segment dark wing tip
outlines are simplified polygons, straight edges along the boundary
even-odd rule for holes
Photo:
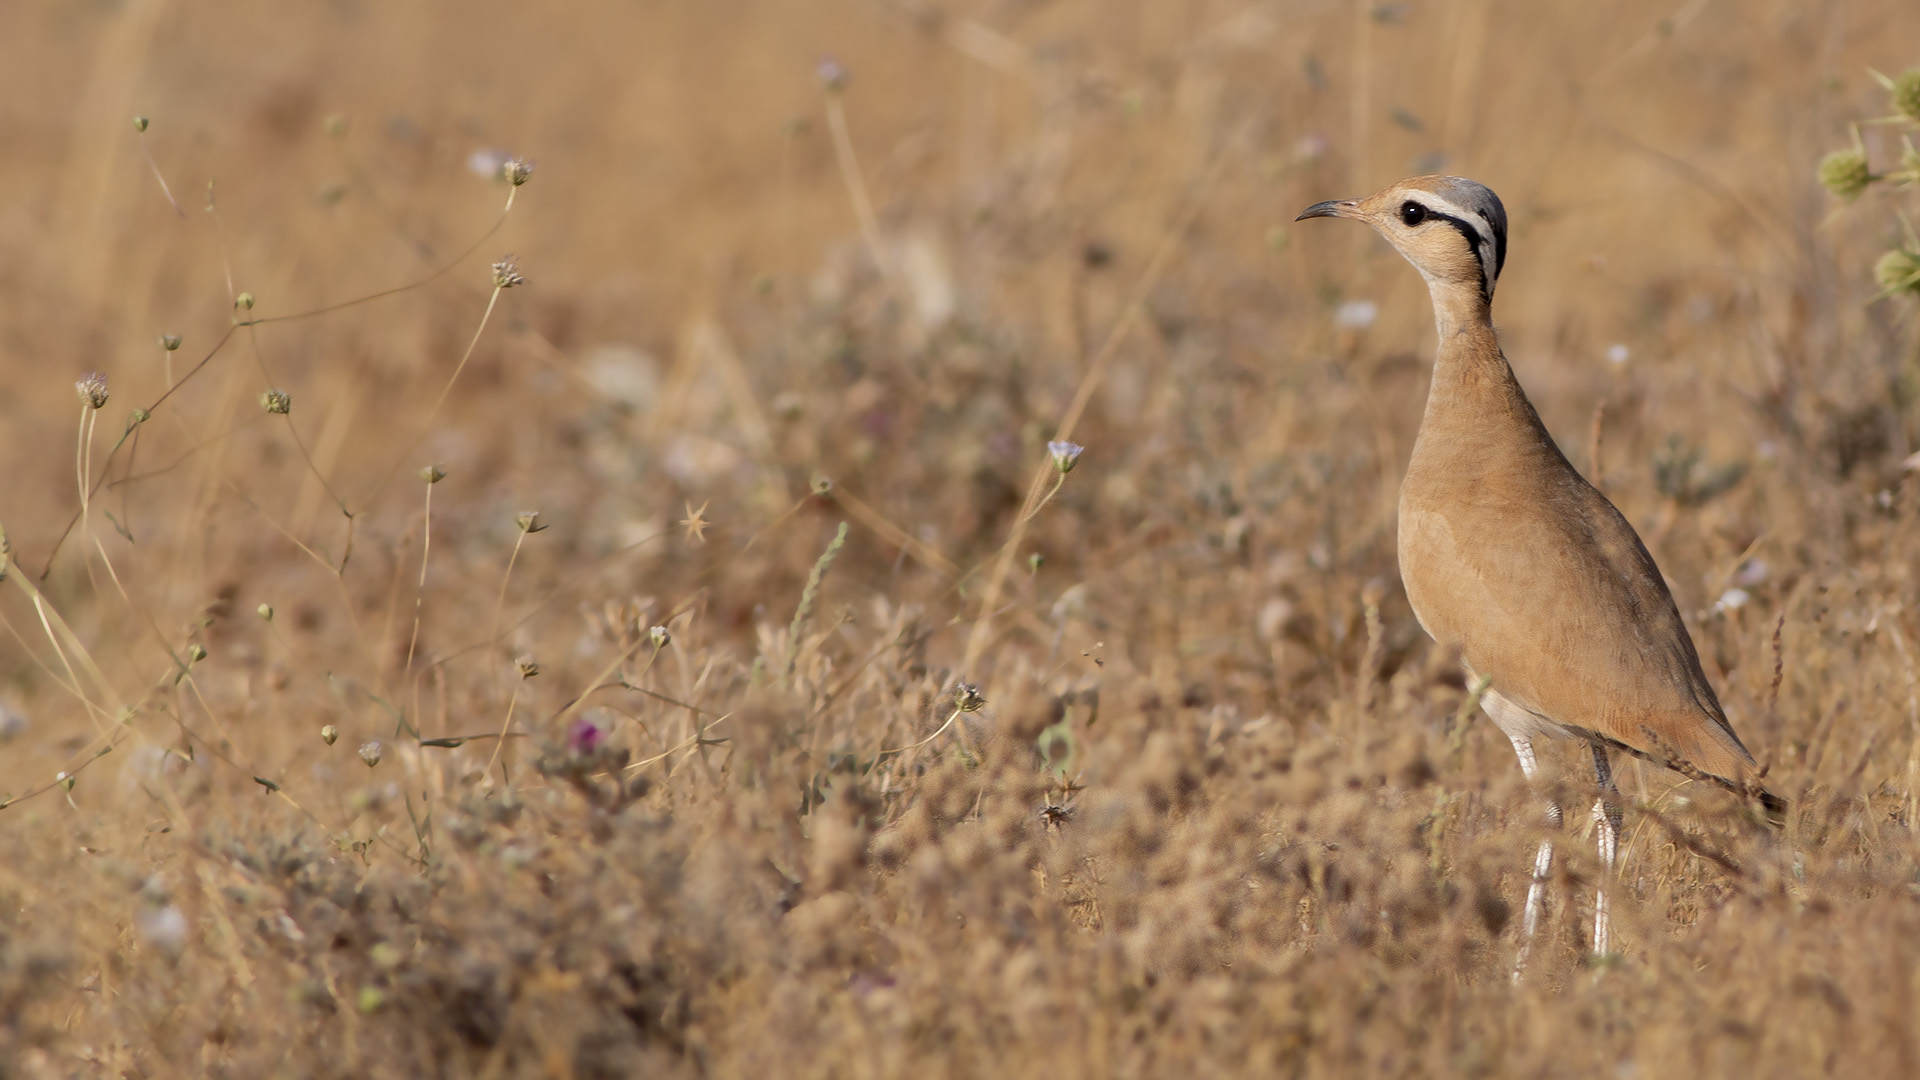
[[[1769,825],[1776,827],[1785,827],[1788,803],[1781,797],[1763,788],[1754,793],[1760,804],[1764,815]]]

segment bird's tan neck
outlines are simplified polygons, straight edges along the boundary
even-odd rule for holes
[[[1435,465],[1457,480],[1480,475],[1486,467],[1498,468],[1507,454],[1533,460],[1553,444],[1500,348],[1490,316],[1490,306],[1477,290],[1436,283],[1432,288],[1439,342],[1431,386],[1412,466]],[[1546,457],[1560,457],[1556,449]]]

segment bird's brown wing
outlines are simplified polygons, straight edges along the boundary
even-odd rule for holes
[[[1476,491],[1455,489],[1447,500],[1411,500],[1401,508],[1403,575],[1416,610],[1437,641],[1458,646],[1465,662],[1512,702],[1562,727],[1597,737],[1656,760],[1678,762],[1741,788],[1754,778],[1754,760],[1731,729],[1703,670],[1689,634],[1652,558],[1623,516],[1554,451],[1558,467],[1537,461],[1506,483],[1479,484]]]

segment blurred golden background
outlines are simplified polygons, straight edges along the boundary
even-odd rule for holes
[[[19,150],[0,206],[0,1075],[1165,1074],[1177,1061],[1229,1072],[1703,1071],[1803,1075],[1842,1066],[1912,1068],[1914,800],[1920,796],[1913,458],[1920,396],[1911,298],[1872,299],[1880,253],[1912,242],[1911,195],[1880,186],[1854,204],[1824,192],[1815,166],[1854,126],[1890,113],[1873,72],[1920,63],[1920,8],[1897,2],[14,3],[0,14],[0,126]],[[1600,484],[1648,539],[1738,730],[1799,814],[1784,834],[1648,765],[1624,778],[1623,957],[1582,959],[1594,867],[1563,859],[1550,927],[1558,950],[1512,987],[1505,978],[1530,846],[1542,835],[1510,752],[1398,591],[1393,503],[1426,392],[1432,318],[1421,279],[1364,230],[1293,225],[1307,204],[1437,170],[1486,183],[1513,224],[1494,315],[1519,377],[1574,464]],[[1876,172],[1902,155],[1901,124],[1862,124]],[[1069,433],[1086,454],[1056,486],[1046,444]],[[69,388],[99,370],[112,391],[96,414]],[[525,283],[495,289],[488,265],[511,257]],[[533,163],[523,187],[501,180],[510,157]]]

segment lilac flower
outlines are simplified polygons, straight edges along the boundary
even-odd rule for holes
[[[838,59],[830,56],[823,58],[816,67],[816,76],[822,85],[831,92],[837,92],[844,88],[849,78],[849,71]]]
[[[572,725],[568,733],[567,746],[572,753],[583,756],[591,755],[598,749],[605,737],[605,732],[591,720],[582,718]]]

